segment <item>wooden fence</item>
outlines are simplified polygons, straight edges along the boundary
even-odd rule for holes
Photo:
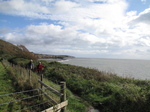
[[[40,74],[40,81],[39,79],[37,83],[39,83],[41,85],[40,88],[38,88],[42,95],[43,93],[44,95],[51,103],[52,104],[54,104],[51,107],[44,110],[41,112],[59,112],[57,111],[65,112],[66,110],[66,106],[68,105],[68,101],[66,99],[66,83],[64,82],[60,82],[60,91],[57,90],[47,85],[43,82],[43,74]],[[5,61],[5,66],[9,66],[11,65],[14,69],[15,67],[16,72],[21,75],[25,73],[25,74],[29,74],[30,75],[25,75],[22,77],[26,78],[24,77],[27,76],[28,79],[29,77],[29,82],[30,82],[32,77],[31,77],[33,73],[31,70],[22,68],[22,67],[8,63],[8,62],[6,63]],[[52,98],[51,97],[45,90],[44,92],[45,88],[50,92],[51,92],[59,97],[59,102],[56,101]]]
[[[68,105],[68,101],[66,99],[66,83],[64,82],[60,82],[60,91],[58,91],[55,89],[47,85],[43,82],[43,74],[41,74],[41,80],[39,80],[37,81],[41,84],[41,88],[39,89],[41,92],[42,93],[52,102],[53,106],[49,108],[42,111],[43,112],[57,112],[59,109],[61,112],[65,112],[66,110],[66,106]],[[44,87],[51,92],[60,97],[60,103],[59,104],[53,99],[45,92],[44,93],[44,88],[42,87]]]

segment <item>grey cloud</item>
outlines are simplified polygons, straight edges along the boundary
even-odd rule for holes
[[[130,22],[134,24],[140,23],[143,23],[150,24],[150,8],[148,9],[147,9],[143,12],[139,14],[139,16],[135,19]]]

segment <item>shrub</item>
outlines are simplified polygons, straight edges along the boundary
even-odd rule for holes
[[[67,82],[67,87],[74,93],[81,97],[85,100],[87,101],[102,112],[143,112],[143,107],[145,111],[146,112],[148,112],[150,99],[149,95],[150,93],[150,81],[146,81],[136,80],[133,79],[120,77],[115,74],[108,73],[104,72],[100,72],[100,71],[88,68],[80,67],[72,65],[57,63],[59,62],[50,62],[48,68],[45,73],[46,76],[53,81],[56,82],[63,80]]]

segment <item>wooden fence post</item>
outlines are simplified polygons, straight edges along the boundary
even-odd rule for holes
[[[41,78],[41,82],[43,81],[43,74],[40,74]],[[43,85],[41,84],[41,89],[42,91],[43,89]],[[41,96],[42,101],[43,100],[43,96]],[[43,92],[41,91],[41,95]]]
[[[64,82],[60,82],[60,94],[61,92],[60,101],[62,102],[66,100],[66,89],[65,91],[66,87],[66,83]],[[66,111],[66,107],[63,107],[61,110],[61,112],[65,112]]]
[[[43,74],[41,74],[41,82],[43,81]],[[41,90],[43,87],[43,85],[41,84]]]
[[[29,81],[31,84],[31,70],[29,68]]]

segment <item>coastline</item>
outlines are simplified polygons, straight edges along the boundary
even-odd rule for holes
[[[42,60],[50,62],[54,61],[61,62],[66,61],[72,58],[40,58],[37,60]]]
[[[103,59],[87,58],[70,58],[67,57],[63,58],[43,58],[38,60],[44,60],[48,62],[56,61],[65,64],[75,65],[78,66],[83,66],[81,67],[96,69],[100,71],[104,71],[104,72],[116,74],[117,76],[126,77],[134,79],[145,80],[150,80],[150,75],[148,74],[150,71],[149,67],[150,65],[149,63],[150,61],[140,60],[130,60],[118,59],[120,60],[112,59]]]
[[[59,59],[49,58],[45,59],[47,58],[41,58],[43,59],[39,59],[37,60],[42,60],[50,62],[55,61],[59,62],[60,61],[65,60],[63,59]]]

